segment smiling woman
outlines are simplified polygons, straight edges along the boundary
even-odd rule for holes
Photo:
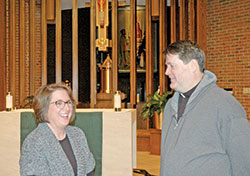
[[[65,138],[66,137],[66,133],[65,129],[71,120],[72,121],[74,118],[74,116],[72,116],[73,107],[73,103],[66,91],[64,89],[60,89],[53,92],[48,110],[47,117],[49,122],[48,125],[54,133],[58,140],[61,140]]]
[[[39,124],[26,138],[23,143],[20,161],[20,169],[21,175],[87,175],[89,176],[94,174],[95,162],[92,154],[89,149],[85,135],[81,129],[77,127],[70,126],[69,123],[75,119],[75,101],[72,95],[71,89],[65,85],[61,84],[51,84],[46,86],[41,87],[34,98],[33,108],[34,110],[36,120]]]

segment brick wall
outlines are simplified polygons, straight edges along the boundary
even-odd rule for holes
[[[218,85],[223,88],[233,88],[233,93],[236,98],[244,107],[246,111],[248,116],[248,120],[250,121],[250,93],[246,91],[250,89],[250,5],[249,0],[209,0],[207,3],[207,69],[215,73],[218,79]]]

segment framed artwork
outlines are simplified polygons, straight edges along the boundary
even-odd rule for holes
[[[131,37],[130,28],[130,10],[129,6],[124,8],[119,8],[118,11],[118,43],[119,45],[118,50],[119,48],[118,54],[119,52],[118,66],[119,72],[126,71],[124,72],[129,71],[130,67],[130,35]],[[137,15],[136,26],[137,46],[136,60],[137,66],[137,70],[140,71],[145,71],[145,19],[145,7],[143,6],[137,6]]]

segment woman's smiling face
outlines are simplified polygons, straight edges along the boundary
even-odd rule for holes
[[[47,115],[48,120],[51,127],[55,129],[59,129],[66,128],[66,127],[69,123],[72,115],[72,104],[68,103],[64,103],[71,101],[69,96],[66,90],[60,89],[52,93],[51,101],[49,107]],[[62,108],[60,108],[56,105],[58,101],[62,101],[60,102],[65,104],[64,105]]]

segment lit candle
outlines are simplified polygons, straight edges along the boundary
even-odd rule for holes
[[[11,94],[10,93],[9,91],[6,97],[6,111],[11,111],[13,106],[13,98]]]
[[[114,96],[114,110],[117,111],[121,111],[121,96],[119,91],[116,91],[115,95]]]

